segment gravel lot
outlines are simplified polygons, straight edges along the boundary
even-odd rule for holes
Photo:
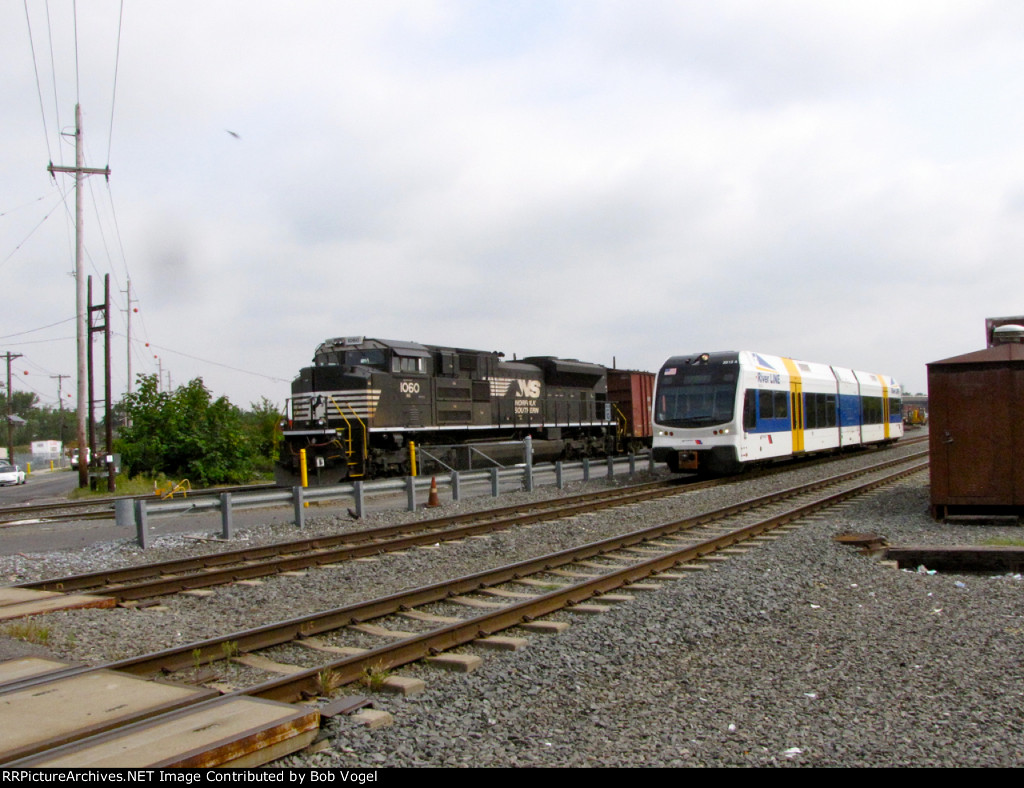
[[[289,757],[277,765],[354,767],[397,766],[898,766],[1016,766],[1024,763],[1024,686],[1019,656],[1024,642],[1021,576],[962,576],[899,571],[836,544],[831,537],[845,530],[876,531],[893,543],[969,543],[999,535],[1024,536],[1017,528],[939,526],[928,518],[927,473],[809,520],[798,530],[715,567],[644,593],[598,617],[566,616],[573,624],[563,635],[531,635],[528,648],[512,653],[487,652],[482,667],[467,676],[414,665],[400,672],[427,680],[426,693],[407,698],[374,693],[374,705],[393,714],[393,726],[368,732],[346,718],[326,723],[327,750]],[[375,596],[492,566],[709,508],[798,481],[818,471],[806,469],[661,502],[517,531],[309,573],[301,578],[274,578],[254,587],[227,586],[208,598],[173,597],[159,610],[72,611],[45,616],[49,651],[64,659],[99,662]],[[0,574],[9,582],[191,554],[217,546],[167,536],[144,554],[129,543],[109,543],[73,553],[1,557]],[[411,515],[394,512],[357,526],[345,517],[314,517],[303,535],[402,520]],[[247,544],[294,538],[296,530],[277,525],[244,533]],[[7,640],[0,644],[0,657],[29,647]],[[487,498],[461,502],[459,510],[489,505]],[[859,455],[843,461],[844,468],[872,459]],[[529,496],[502,497],[503,505]]]

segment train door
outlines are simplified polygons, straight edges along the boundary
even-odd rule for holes
[[[803,390],[802,377],[796,364],[792,359],[783,359],[789,374],[790,398],[790,426],[792,437],[792,450],[794,454],[805,452],[804,431],[805,427],[803,403]]]

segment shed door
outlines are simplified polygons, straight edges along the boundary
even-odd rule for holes
[[[931,430],[938,430],[938,446],[943,455],[943,464],[949,495],[949,503],[995,505],[1009,504],[1013,501],[1012,452],[1009,426],[1011,422],[1009,390],[1010,386],[1009,370],[994,369],[963,374],[940,374],[933,380],[941,390],[937,399],[945,413],[937,414],[940,418],[932,421]]]

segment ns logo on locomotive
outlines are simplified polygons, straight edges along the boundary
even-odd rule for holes
[[[667,360],[658,374],[653,413],[653,449],[655,461],[666,462],[671,471],[694,470],[718,474],[735,473],[752,464],[858,446],[890,444],[902,436],[901,388],[892,377],[742,350],[677,356]]]
[[[606,454],[650,439],[649,416],[653,374],[608,370],[597,364],[545,356],[506,361],[502,353],[370,338],[360,336],[328,339],[315,350],[312,366],[301,369],[286,405],[277,473],[279,484],[297,485],[302,451],[308,468],[313,469],[311,483],[334,484],[345,480],[410,472],[409,441],[425,446],[445,462],[456,460],[452,446],[470,444],[479,447],[530,435],[535,457],[546,459]],[[640,403],[616,392],[647,391]]]

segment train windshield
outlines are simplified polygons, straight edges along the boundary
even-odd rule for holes
[[[322,352],[317,355],[314,360],[315,365],[321,367],[337,365],[355,367],[370,367],[385,370],[387,369],[387,354],[383,349],[350,350],[337,352]]]
[[[383,369],[387,369],[387,360],[385,351],[378,349],[364,349],[366,350],[348,351],[345,354],[345,359],[344,364],[352,366],[363,366]]]
[[[713,365],[692,369],[669,367],[663,369],[658,384],[656,413],[654,421],[661,425],[679,427],[704,427],[727,423],[733,421],[736,395],[737,371],[735,367],[727,370]]]

